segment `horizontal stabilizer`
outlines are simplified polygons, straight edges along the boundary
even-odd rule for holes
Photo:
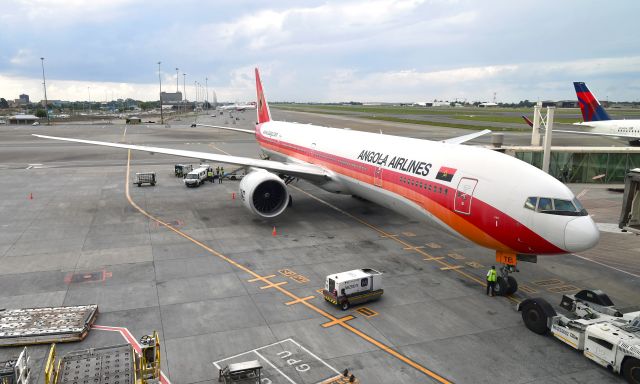
[[[491,130],[487,129],[485,130],[484,130],[465,135],[457,137],[444,140],[442,140],[443,143],[454,144],[460,144],[478,137],[492,132]]]

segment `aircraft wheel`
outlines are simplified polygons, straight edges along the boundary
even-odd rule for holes
[[[348,310],[350,306],[349,302],[348,301],[344,301],[341,305],[341,309],[344,311]]]
[[[514,293],[518,290],[518,284],[516,279],[511,276],[508,276],[507,279],[507,284],[509,288],[507,292],[506,291],[506,295],[510,295]]]
[[[495,295],[501,296],[505,296],[509,294],[509,289],[510,289],[509,285],[508,280],[505,280],[502,276],[498,276],[496,282],[494,290]]]
[[[546,334],[549,330],[548,325],[548,318],[555,316],[556,313],[552,306],[545,300],[541,298],[536,298],[534,299],[528,299],[523,303],[522,312],[522,317],[526,327],[533,332],[542,335]]]
[[[634,384],[640,384],[640,360],[632,357],[628,357],[624,362],[622,366],[622,375],[629,383]]]

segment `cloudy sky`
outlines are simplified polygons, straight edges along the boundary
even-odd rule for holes
[[[637,24],[640,2],[636,0],[606,2],[585,0],[539,1],[479,0],[338,0],[334,1],[158,0],[2,0],[0,18],[0,96],[12,100],[24,91],[34,100],[43,99],[41,57],[45,57],[48,99],[95,100],[129,97],[145,100],[158,100],[158,60],[161,64],[162,90],[175,91],[177,66],[181,91],[186,74],[187,98],[194,98],[194,80],[215,90],[219,100],[246,101],[255,99],[252,67],[259,66],[269,101],[362,101],[491,100],[495,91],[498,101],[575,98],[571,81],[586,81],[601,100],[640,100],[640,29]]]

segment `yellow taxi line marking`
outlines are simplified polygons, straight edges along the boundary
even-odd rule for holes
[[[341,324],[347,321],[354,319],[355,317],[351,315],[348,315],[341,318],[338,318],[334,320],[330,321],[326,323],[321,324],[321,325],[323,328],[327,328],[338,324]]]
[[[438,249],[442,248],[442,246],[436,243],[432,242],[428,243],[425,244],[425,245],[433,249]]]
[[[126,174],[125,193],[128,203],[139,212],[151,220],[161,225],[167,229],[188,240],[237,268],[254,277],[260,281],[263,277],[250,269],[226,256],[180,230],[148,213],[133,201],[130,195],[130,190],[128,181],[130,176],[130,172],[131,150],[128,150],[127,169]],[[348,324],[343,321],[337,323],[346,330],[356,335],[401,361],[419,371],[443,384],[452,384],[450,381],[434,372],[408,358],[385,344]],[[336,317],[305,300],[300,303],[331,321],[338,320]],[[298,296],[278,285],[273,288],[294,300],[301,299]],[[314,198],[316,196],[310,195]],[[292,187],[298,189],[300,188]]]
[[[357,312],[368,318],[373,317],[378,315],[378,312],[374,311],[367,307],[363,307],[359,308],[355,311]]]
[[[315,298],[315,296],[306,296],[308,297],[301,298],[291,301],[285,303],[285,305],[289,306],[295,304],[303,302],[307,300]]]
[[[461,265],[455,265],[457,266],[442,267],[439,269],[443,271],[448,270],[455,270],[465,267]]]
[[[448,256],[454,259],[459,260],[465,259],[465,256],[455,253],[449,253]]]
[[[424,246],[416,246],[414,247],[405,247],[402,249],[407,250],[411,250],[424,249]]]
[[[445,258],[443,257],[431,257],[429,258],[425,258],[422,260],[428,261],[441,260]]]
[[[393,236],[383,230],[352,214],[322,199],[295,186],[289,185],[291,187],[319,202],[366,226],[378,233],[382,237],[387,237],[399,243],[405,247],[411,247],[413,245],[395,236]],[[486,287],[486,282],[479,278],[459,269],[452,269],[457,273],[481,285],[481,286]],[[428,253],[421,249],[416,249],[415,251],[425,257],[431,259],[445,267],[450,267],[454,266],[444,261],[434,258]],[[519,304],[520,300],[512,296],[507,296],[505,297],[514,302]]]
[[[287,284],[289,282],[283,281],[285,282],[271,283],[270,284],[260,287],[261,290],[266,289],[279,287],[279,286]]]
[[[324,291],[324,289],[320,288],[322,289],[317,289],[316,292],[320,293],[322,295]]]
[[[246,281],[249,282],[254,282],[259,281],[270,282],[266,279],[269,279],[276,276],[275,274],[271,274],[273,275],[264,276],[260,276],[260,277],[248,280]]]

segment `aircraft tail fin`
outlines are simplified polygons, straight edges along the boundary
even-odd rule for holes
[[[524,115],[521,115],[521,116],[530,127],[533,127],[533,123],[529,118]]]
[[[574,85],[579,104],[582,114],[584,122],[596,121],[611,120],[611,119],[600,103],[588,88],[584,82],[574,82]]]
[[[256,85],[257,97],[257,104],[256,108],[258,121],[259,124],[266,122],[271,121],[271,116],[269,108],[264,93],[260,77],[258,68],[255,68]]]

